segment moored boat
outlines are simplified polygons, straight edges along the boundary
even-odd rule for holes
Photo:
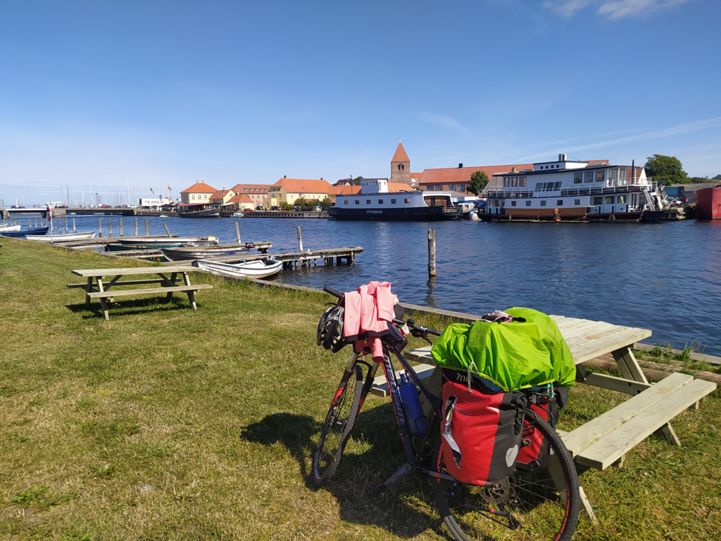
[[[364,179],[361,183],[361,191],[354,195],[337,195],[335,206],[329,208],[328,213],[331,217],[341,220],[373,220],[406,221],[417,220],[421,221],[457,219],[461,211],[452,201],[451,192],[427,191],[416,190],[409,186],[407,191],[389,192],[388,179]]]
[[[261,260],[257,260],[234,264],[205,260],[197,260],[193,261],[193,265],[201,269],[221,276],[238,279],[249,278],[264,278],[272,276],[282,271],[283,263],[272,258],[268,258]]]
[[[201,259],[234,255],[251,249],[255,247],[255,243],[244,243],[246,244],[223,245],[204,247],[192,246],[174,247],[162,248],[161,250],[166,258],[170,261]]]
[[[647,178],[643,167],[608,164],[607,159],[588,162],[568,160],[565,154],[560,154],[557,161],[534,163],[533,169],[495,174],[483,192],[488,199],[487,210],[479,216],[484,220],[501,221],[639,221],[645,212],[666,210],[669,204],[665,194]]]
[[[79,232],[55,234],[33,235],[25,234],[25,239],[29,240],[54,243],[59,242],[65,242],[87,240],[92,239],[96,236],[96,232],[92,231],[86,232]]]
[[[21,230],[21,225],[0,225],[0,234],[5,233],[12,232],[16,232]]]
[[[16,237],[21,238],[27,235],[45,235],[49,229],[48,225],[43,227],[24,229],[20,228],[19,230],[11,231],[4,231],[0,232],[0,235],[10,237]]]
[[[184,204],[182,203],[177,205],[177,216],[184,218],[205,218],[220,217],[220,209],[217,205],[207,204]]]

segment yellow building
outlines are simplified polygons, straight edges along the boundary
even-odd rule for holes
[[[201,204],[210,203],[212,197],[218,190],[204,182],[199,181],[180,192],[181,198],[181,202],[187,204]]]
[[[270,207],[276,207],[286,204],[293,205],[297,199],[302,198],[308,200],[315,200],[322,201],[329,196],[331,189],[330,183],[322,179],[292,179],[284,177],[271,185],[268,194],[268,199]]]

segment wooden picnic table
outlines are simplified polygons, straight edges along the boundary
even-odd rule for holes
[[[612,465],[621,465],[626,453],[651,434],[658,431],[672,444],[681,445],[669,421],[690,407],[697,407],[702,399],[715,390],[716,384],[676,372],[655,385],[649,383],[632,351],[633,344],[651,336],[652,332],[647,329],[615,325],[610,323],[558,316],[551,316],[556,322],[560,331],[568,345],[577,368],[577,381],[631,395],[631,398],[575,429],[567,432],[558,431],[577,464],[602,470]],[[429,378],[436,372],[429,345],[406,353],[406,359],[422,363],[413,367],[422,379]],[[582,366],[584,362],[608,354],[612,355],[621,373],[620,377],[596,373],[586,373]],[[384,375],[374,379],[372,391],[375,395],[388,396]],[[582,498],[585,510],[593,518],[591,506],[582,491]]]
[[[88,308],[92,300],[99,299],[105,320],[109,320],[108,305],[115,298],[142,295],[148,295],[165,296],[166,301],[170,301],[174,293],[186,293],[192,308],[196,311],[195,292],[202,289],[209,289],[214,286],[207,284],[191,284],[189,273],[198,270],[193,267],[180,265],[171,266],[83,269],[71,270],[72,273],[86,279],[86,283],[74,283],[67,286],[85,289],[85,303]],[[125,286],[149,285],[157,283],[157,287],[149,287],[126,289]],[[155,278],[139,278],[139,276],[155,275]],[[122,285],[123,289],[116,289]]]

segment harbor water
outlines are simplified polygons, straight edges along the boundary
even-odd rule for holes
[[[272,252],[297,251],[297,225],[302,227],[304,249],[362,246],[365,251],[357,257],[356,266],[320,267],[282,273],[276,280],[313,287],[329,286],[347,291],[371,280],[388,280],[401,301],[478,314],[514,306],[525,306],[549,313],[652,329],[654,335],[647,341],[677,347],[693,346],[699,351],[720,356],[721,352],[721,223],[688,221],[676,223],[638,224],[501,224],[460,221],[430,223],[418,222],[376,222],[256,218],[206,219],[148,218],[150,234],[164,234],[163,222],[176,235],[215,235],[225,242],[235,242],[235,222],[239,223],[243,241],[272,241]],[[427,270],[427,231],[431,227],[437,231],[437,277],[429,282]],[[98,216],[76,216],[77,228],[97,230]],[[125,235],[133,234],[134,218],[123,218]],[[119,217],[113,217],[113,233],[117,236]],[[144,234],[145,218],[139,218],[139,233]],[[103,217],[103,230],[107,233],[107,217]]]

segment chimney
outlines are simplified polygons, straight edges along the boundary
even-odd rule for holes
[[[287,177],[287,175],[284,175],[283,178],[286,179]]]
[[[324,178],[322,177],[320,177],[320,180],[324,180]]]
[[[511,171],[512,173],[516,173],[517,172],[516,170],[516,166],[513,166]]]
[[[463,168],[463,163],[459,163],[458,166],[458,168]]]
[[[567,160],[567,156],[565,153],[561,153],[560,152],[558,161],[563,162],[564,162]]]

